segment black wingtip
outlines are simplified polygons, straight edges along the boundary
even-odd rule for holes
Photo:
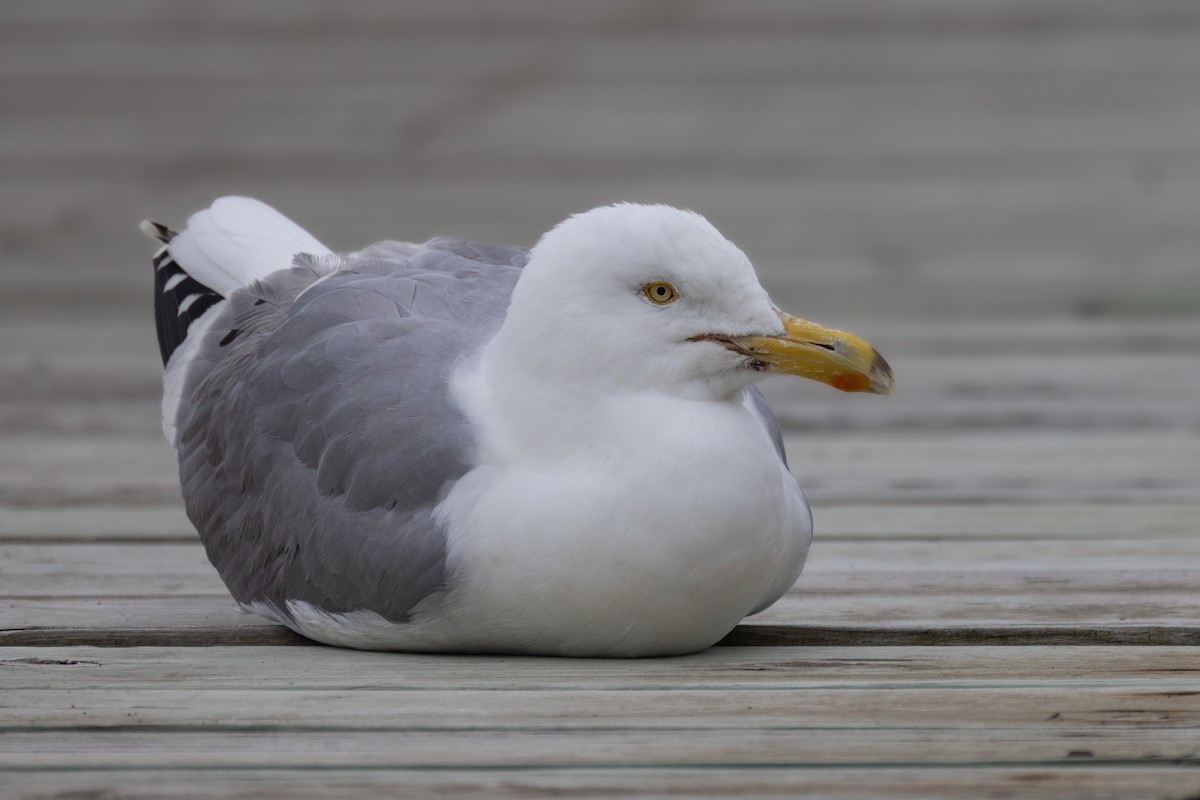
[[[153,258],[154,274],[154,305],[157,335],[162,361],[165,366],[174,352],[186,339],[190,325],[224,297],[195,279],[175,261],[170,251],[169,242],[176,236],[175,232],[164,226],[151,222],[144,222],[141,227],[144,232],[165,244]]]
[[[143,220],[139,226],[140,230],[148,236],[165,244],[170,242],[178,233],[159,223],[148,220]]]

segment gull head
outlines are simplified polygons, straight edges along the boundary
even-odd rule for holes
[[[698,214],[666,206],[625,204],[597,208],[569,218],[541,237],[516,286],[504,325],[495,340],[512,366],[590,391],[632,390],[662,392],[700,399],[728,399],[770,372],[780,371],[818,380],[843,390],[891,394],[892,372],[881,356],[862,339],[785,314],[772,303],[745,254]]]

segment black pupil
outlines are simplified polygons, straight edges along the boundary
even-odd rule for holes
[[[655,290],[657,294],[660,298],[666,296],[667,292],[666,287],[659,285]]]

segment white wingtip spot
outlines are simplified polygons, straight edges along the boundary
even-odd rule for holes
[[[186,297],[179,307],[178,315],[183,315],[192,304],[203,296],[200,294],[193,294]]]
[[[188,278],[186,273],[181,272],[172,276],[166,281],[162,290],[164,294],[168,292]],[[194,294],[188,298],[190,300],[196,296]]]

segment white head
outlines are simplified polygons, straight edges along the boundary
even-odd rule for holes
[[[620,390],[658,392],[696,399],[731,399],[769,370],[776,369],[819,379],[849,391],[890,391],[890,371],[872,347],[854,337],[799,320],[779,311],[762,288],[747,257],[700,215],[661,205],[617,204],[574,215],[541,237],[515,289],[505,322],[486,355],[497,368],[595,395]]]
[[[705,336],[783,335],[784,325],[745,255],[700,215],[661,205],[618,204],[572,216],[541,237],[515,289],[501,336],[505,347],[561,380],[584,381],[601,392],[618,387],[695,396],[728,397],[760,376],[746,365],[747,359]]]

